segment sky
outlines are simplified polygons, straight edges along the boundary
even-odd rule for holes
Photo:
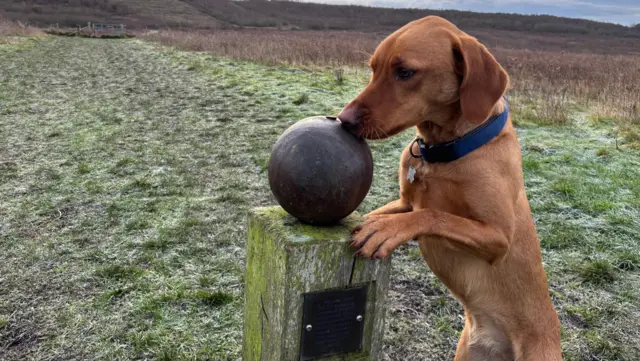
[[[395,7],[468,10],[479,12],[497,12],[531,14],[547,14],[559,16],[579,18],[630,25],[640,23],[640,0],[303,0],[307,2],[319,2],[337,4],[352,4],[372,6]]]

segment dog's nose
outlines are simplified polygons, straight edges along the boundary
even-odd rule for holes
[[[341,122],[344,128],[351,131],[356,129],[362,122],[362,114],[356,106],[348,105],[338,116],[338,118]]]

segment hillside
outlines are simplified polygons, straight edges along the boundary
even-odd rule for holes
[[[640,38],[640,27],[627,27],[615,24],[542,15],[498,14],[448,10],[396,9],[357,6],[345,6],[279,1],[183,0],[1,0],[0,16],[15,20],[25,21],[41,26],[56,24],[63,26],[73,26],[91,21],[124,23],[131,28],[147,28],[179,27],[194,28],[265,27],[294,28],[316,30],[353,30],[369,32],[388,32],[412,20],[429,15],[439,15],[452,21],[465,30],[490,30],[523,31],[530,33],[549,34],[599,35],[622,37]]]
[[[180,0],[50,0],[0,0],[0,16],[13,20],[17,20],[40,26],[58,25],[62,27],[81,25],[88,22],[123,23],[132,28],[159,27],[185,27],[198,28],[209,27],[213,28],[221,26],[220,22],[208,15],[201,13],[190,5]]]

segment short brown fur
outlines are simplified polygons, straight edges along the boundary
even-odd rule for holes
[[[385,258],[396,248],[411,239],[418,240],[422,255],[431,269],[464,306],[466,320],[455,357],[455,361],[561,361],[559,320],[551,302],[538,239],[524,187],[520,147],[510,118],[499,135],[483,146],[460,159],[447,163],[429,163],[410,157],[408,145],[400,158],[400,198],[367,215],[365,222],[354,230],[352,246],[364,257]],[[379,46],[370,61],[373,73],[370,83],[338,116],[356,135],[371,139],[385,138],[415,126],[420,137],[430,144],[448,141],[458,138],[504,109],[502,97],[508,86],[508,76],[485,47],[443,18],[427,17],[410,23],[389,36]],[[399,68],[415,72],[407,79],[398,79]],[[408,180],[409,166],[417,169],[413,183]],[[415,143],[413,153],[419,154]]]

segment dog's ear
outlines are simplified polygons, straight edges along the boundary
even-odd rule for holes
[[[454,42],[453,49],[456,73],[461,77],[460,94],[460,100],[462,115],[462,119],[476,123],[481,123],[488,118],[493,107],[503,95],[507,88],[509,81],[508,75],[487,49],[474,38],[469,36],[459,36]]]

